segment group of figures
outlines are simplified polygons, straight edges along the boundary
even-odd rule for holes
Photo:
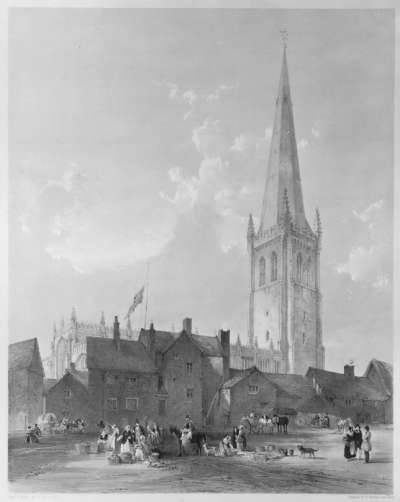
[[[45,434],[53,434],[60,433],[65,434],[71,432],[85,433],[86,428],[86,420],[81,417],[74,419],[70,418],[72,417],[65,416],[61,419],[59,421],[54,413],[45,413],[38,418],[38,421],[42,429]]]
[[[362,460],[362,454],[364,451],[364,461],[369,464],[370,458],[370,453],[372,449],[371,434],[370,428],[367,424],[364,428],[364,431],[362,431],[360,425],[356,424],[355,426],[349,425],[343,436],[344,446],[344,456],[347,460],[351,460],[355,459]]]
[[[217,456],[231,456],[238,452],[245,451],[247,448],[247,440],[244,426],[240,425],[239,427],[233,427],[232,434],[228,433],[225,433],[222,439],[219,443],[218,449],[215,454]]]
[[[325,428],[329,428],[330,426],[330,420],[328,415],[326,414],[316,414],[312,419],[311,421],[311,425],[315,427]]]
[[[244,416],[241,421],[242,425],[244,425],[248,430],[250,434],[255,433],[260,434],[264,434],[273,433],[275,429],[277,432],[282,432],[287,433],[287,429],[289,422],[288,416],[280,416],[275,414],[271,417],[265,414],[258,415],[252,412],[248,416]]]
[[[98,451],[111,451],[115,454],[129,454],[137,461],[142,461],[149,457],[153,452],[157,451],[161,440],[162,431],[156,423],[143,425],[137,419],[134,426],[126,425],[122,430],[115,424],[111,425],[105,424],[101,421],[98,425],[100,429],[97,443],[98,447]]]
[[[25,440],[28,445],[30,445],[33,443],[39,443],[39,438],[42,434],[40,427],[35,423],[33,427],[28,425],[27,430],[25,436]]]

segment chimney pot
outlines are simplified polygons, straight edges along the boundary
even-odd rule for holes
[[[114,321],[113,337],[117,347],[118,350],[120,346],[120,334],[119,325],[118,316],[115,316]]]
[[[354,377],[354,365],[346,364],[344,367],[344,375],[347,377]]]
[[[183,321],[183,331],[184,331],[188,334],[192,334],[192,319],[190,318],[185,318]]]

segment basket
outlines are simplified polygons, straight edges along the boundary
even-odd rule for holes
[[[120,464],[121,462],[121,460],[119,456],[115,454],[114,454],[107,458],[109,464],[114,465]]]
[[[131,453],[127,452],[124,452],[119,455],[121,463],[125,464],[129,464],[133,462],[133,458]]]

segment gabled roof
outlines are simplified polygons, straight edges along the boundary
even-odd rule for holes
[[[305,375],[308,377],[315,377],[317,383],[321,386],[323,394],[328,397],[330,396],[335,397],[350,398],[356,395],[361,399],[372,400],[384,400],[386,397],[367,377],[350,377],[340,373],[324,370],[317,368],[310,367]]]
[[[223,357],[224,353],[221,343],[217,336],[211,337],[213,336],[205,336],[201,335],[191,334],[191,338],[200,346],[204,354],[208,356],[218,356]]]
[[[176,339],[180,336],[180,333],[156,330],[151,331],[150,329],[141,329],[139,337],[144,335],[149,337],[151,333],[153,334],[154,348],[155,352],[164,352],[167,346],[168,346]]]
[[[254,374],[257,374],[264,378],[267,384],[267,382],[274,387],[279,391],[285,392],[284,390],[279,388],[273,381],[269,379],[267,375],[259,370],[255,365],[241,373],[234,376],[228,380],[223,383],[221,389],[230,389],[236,385],[249,377]]]
[[[368,365],[366,370],[363,376],[368,378],[368,375],[372,368],[375,368],[379,376],[380,376],[381,384],[384,390],[390,395],[393,393],[393,367],[389,363],[375,359],[372,359]]]
[[[189,334],[184,331],[178,333],[154,331],[154,342],[156,351],[165,352],[171,349],[172,346],[183,336],[187,336],[203,354],[209,357],[223,357],[224,353],[223,349],[218,337],[205,336],[194,334]],[[142,330],[142,332],[147,332],[150,330]]]
[[[122,339],[120,341],[120,348],[117,349],[114,339],[109,339],[93,337],[87,337],[87,365],[88,369],[118,370],[147,373],[151,373],[158,372],[146,351],[144,346],[141,342],[137,341]]]
[[[69,369],[68,372],[70,374],[75,378],[83,385],[86,387],[88,387],[88,371],[75,370]]]
[[[313,387],[310,381],[305,377],[303,375],[293,374],[266,373],[267,378],[273,382],[281,389],[291,396],[305,399],[310,397],[314,394]]]
[[[46,378],[43,383],[44,383],[43,393],[46,394],[47,394],[50,389],[58,383],[58,380],[54,378]]]
[[[20,369],[29,369],[34,360],[35,355],[37,356],[40,363],[41,372],[44,376],[44,373],[38,345],[37,338],[34,338],[14,343],[9,345],[9,352],[8,350],[9,357],[8,361],[9,369],[17,370]]]

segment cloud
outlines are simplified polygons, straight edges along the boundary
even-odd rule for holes
[[[247,135],[243,134],[241,134],[235,138],[232,145],[230,149],[235,152],[243,152],[253,147],[254,147],[254,139],[253,139]]]
[[[203,124],[192,130],[192,140],[197,150],[205,157],[219,157],[225,153],[227,149],[227,139],[219,120],[206,119]]]
[[[390,288],[390,277],[392,273],[392,242],[390,222],[391,216],[384,211],[385,203],[383,198],[370,204],[360,212],[352,210],[353,215],[360,223],[358,231],[360,245],[353,245],[346,260],[335,268],[339,274],[348,273],[352,280],[357,282],[364,281],[378,289]]]
[[[383,208],[384,202],[383,198],[366,207],[365,209],[359,212],[355,210],[351,211],[356,218],[365,223],[370,222],[373,217],[375,212]]]
[[[197,99],[197,94],[191,89],[184,92],[183,91],[182,97],[183,101],[191,106],[194,104]]]
[[[305,150],[307,147],[309,143],[307,139],[303,138],[297,143],[298,150]]]
[[[319,129],[313,127],[311,130],[311,133],[313,137],[318,138],[319,138],[321,133],[320,133]]]
[[[366,279],[375,281],[376,275],[376,269],[380,262],[382,257],[382,247],[378,246],[371,246],[369,247],[359,246],[351,249],[347,262],[336,267],[336,270],[340,273],[349,273],[353,281],[358,281]]]
[[[236,86],[233,85],[221,84],[213,92],[209,93],[206,97],[206,101],[209,102],[218,101],[222,95],[230,90],[234,89]]]

